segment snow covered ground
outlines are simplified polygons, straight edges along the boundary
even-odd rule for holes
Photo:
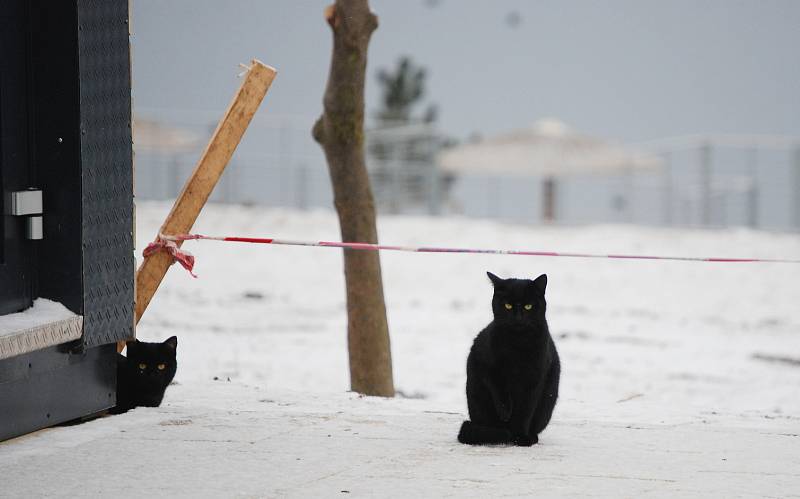
[[[0,468],[5,476],[23,477],[25,465],[41,466],[38,476],[61,481],[65,487],[41,489],[44,479],[16,479],[0,488],[0,496],[18,497],[41,491],[71,496],[79,492],[143,496],[148,491],[167,496],[388,496],[509,495],[641,497],[686,496],[790,496],[800,492],[800,366],[763,357],[800,358],[800,265],[629,261],[477,255],[384,253],[382,258],[396,385],[403,395],[419,400],[360,398],[347,392],[346,322],[340,250],[252,245],[204,241],[184,245],[197,256],[196,279],[174,266],[138,327],[139,339],[159,342],[174,334],[179,337],[177,385],[168,390],[164,405],[77,426],[45,431],[0,445]],[[454,442],[464,413],[465,359],[474,336],[490,319],[491,288],[485,270],[507,278],[548,274],[548,319],[562,358],[561,397],[551,424],[534,448],[470,448]],[[693,256],[796,258],[800,253],[800,236],[744,230],[703,231],[615,226],[571,227],[530,227],[464,219],[382,217],[379,228],[382,243]],[[196,223],[195,233],[337,240],[339,235],[335,214],[210,204]],[[137,213],[139,249],[152,239],[170,206],[140,202]],[[89,490],[77,488],[101,463],[111,476],[89,477]]]
[[[743,428],[713,420],[656,424],[596,421],[587,413],[562,410],[535,447],[468,447],[455,442],[454,433],[462,418],[429,401],[361,398],[353,394],[293,392],[219,381],[172,386],[167,403],[156,409],[140,409],[76,426],[43,431],[0,445],[0,467],[3,479],[0,497],[132,497],[196,498],[201,497],[394,497],[406,499],[412,497],[654,497],[798,497],[800,478],[796,421],[751,419]]]
[[[800,416],[800,368],[753,359],[754,354],[800,356],[800,265],[630,261],[459,254],[382,253],[382,259],[396,385],[405,395],[448,404],[455,410],[464,410],[465,359],[473,338],[491,319],[491,286],[484,272],[489,270],[503,277],[548,276],[548,319],[563,360],[562,409],[581,410],[587,417],[662,422],[675,415],[701,417],[707,413],[780,417]],[[178,266],[172,269],[138,327],[139,339],[160,341],[175,333],[179,338],[179,382],[209,381],[214,377],[265,387],[312,392],[342,392],[349,388],[345,335],[346,323],[341,251],[337,249],[270,246],[204,241],[184,245],[197,256],[196,281]],[[561,228],[526,227],[465,219],[382,217],[379,228],[381,241],[388,244],[455,246],[691,256],[795,257],[800,254],[800,236],[743,230],[698,231],[616,226]],[[330,212],[307,213],[213,204],[205,209],[194,229],[198,233],[318,240],[339,239],[337,218]],[[150,203],[138,207],[138,245],[142,247],[153,237],[170,206]]]

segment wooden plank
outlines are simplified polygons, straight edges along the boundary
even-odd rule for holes
[[[180,234],[190,232],[195,221],[218,181],[270,86],[276,74],[275,70],[254,59],[244,80],[211,138],[196,167],[175,202],[172,209],[160,229],[159,234]],[[143,261],[136,274],[136,295],[135,322],[139,322],[168,269],[173,262],[167,253],[159,252]]]

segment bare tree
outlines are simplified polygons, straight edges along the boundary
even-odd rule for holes
[[[368,0],[336,0],[335,4],[326,8],[325,17],[333,32],[333,49],[330,71],[324,98],[324,112],[313,127],[313,136],[322,147],[326,156],[334,194],[334,204],[339,218],[342,241],[377,243],[375,208],[364,158],[364,92],[368,45],[372,33],[378,26],[377,17],[370,11]],[[377,252],[344,249],[344,258],[348,320],[348,346],[350,362],[351,389],[359,393],[391,397],[394,393],[390,345],[383,291],[379,256]]]

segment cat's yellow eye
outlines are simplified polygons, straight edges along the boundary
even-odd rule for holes
[[[166,366],[164,363],[162,363],[157,365],[158,370],[164,370]]]
[[[532,304],[526,304],[525,306],[524,304],[524,309],[527,310],[531,310],[532,308]]]
[[[138,365],[139,369],[143,370],[146,369],[147,365],[144,363],[139,363]]]
[[[514,307],[509,303],[507,303],[504,305],[507,310],[510,310]]]

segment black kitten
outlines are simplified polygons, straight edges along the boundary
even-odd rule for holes
[[[172,380],[176,372],[176,358],[177,338],[173,336],[162,343],[155,343],[141,342],[137,340],[127,343],[127,357],[117,354],[117,405],[110,411],[114,414],[123,413],[138,406],[156,407],[161,404],[166,388]]]
[[[557,399],[560,373],[560,361],[545,318],[546,307],[545,294],[547,275],[541,275],[536,280],[520,279],[503,279],[487,272],[494,286],[494,294],[492,304],[494,319],[476,338],[467,360],[467,380],[466,391],[470,420],[463,423],[458,436],[459,442],[467,444],[498,444],[511,443],[522,446],[529,446],[538,442],[538,435],[549,423]]]

